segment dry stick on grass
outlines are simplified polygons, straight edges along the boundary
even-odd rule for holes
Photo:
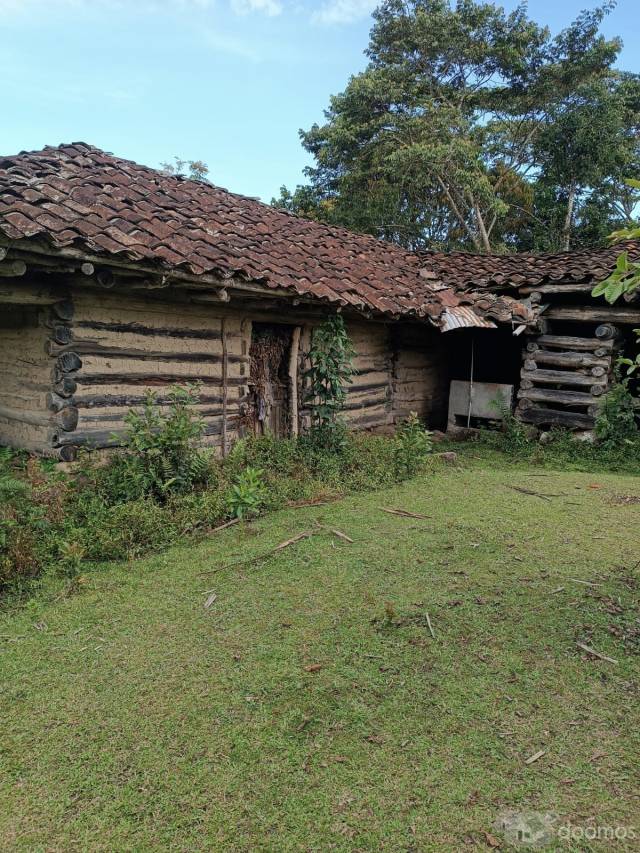
[[[386,513],[400,516],[405,517],[419,519],[428,519],[432,518],[432,516],[416,513],[401,509],[388,508],[380,507],[381,511]]]
[[[283,542],[274,548],[250,558],[242,559],[207,572],[200,573],[200,576],[206,575],[236,567],[242,565],[250,565],[273,556],[287,547],[305,539],[309,538],[314,535],[314,531],[303,531],[290,539]]]
[[[213,592],[209,595],[209,596],[205,602],[204,607],[205,610],[211,609],[210,608],[217,599],[217,593]]]
[[[428,613],[425,613],[426,617],[427,624],[431,635],[434,640],[436,639],[435,636],[430,617]]]
[[[569,580],[579,584],[591,587],[599,587],[603,585],[601,584],[595,583],[573,578],[569,578]]]
[[[215,534],[223,530],[228,528],[233,525],[237,524],[241,521],[239,518],[235,518],[221,525],[210,530],[209,533],[211,535]]]
[[[525,760],[525,764],[528,765],[532,764],[538,760],[546,754],[546,750],[540,750]]]
[[[341,531],[337,529],[330,529],[330,532],[340,539],[352,544],[354,543],[354,540]]]
[[[583,651],[597,658],[610,663],[617,664],[618,662],[617,660],[598,652],[585,644],[577,642],[577,647]]]
[[[545,494],[534,491],[523,487],[515,486],[504,484],[506,488],[513,490],[520,493],[532,496],[535,496],[541,499],[548,501],[555,497],[561,497],[565,495],[557,493],[553,493]]]

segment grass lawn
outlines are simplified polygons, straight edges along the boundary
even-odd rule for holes
[[[518,468],[465,453],[462,467],[446,467],[393,489],[319,506],[290,509],[139,561],[103,566],[88,574],[79,594],[58,598],[50,589],[0,625],[0,848],[4,850],[425,851],[454,851],[497,844],[494,821],[503,808],[553,811],[576,826],[636,826],[640,837],[639,617],[640,505],[619,497],[640,494],[639,478]],[[251,559],[308,529],[316,533],[261,561]],[[554,849],[599,850],[611,844],[558,842]],[[398,507],[430,516],[424,520],[387,514],[379,507]],[[594,658],[576,646],[582,642],[618,663]],[[354,540],[352,544],[331,534],[336,527]],[[637,849],[638,841],[626,840],[615,849]],[[218,595],[208,610],[203,605],[213,591]]]

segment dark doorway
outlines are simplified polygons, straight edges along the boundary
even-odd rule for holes
[[[285,324],[257,323],[253,322],[250,354],[250,386],[251,409],[250,418],[254,434],[259,435],[272,435],[276,437],[287,437],[291,432],[290,415],[289,365],[293,327]]]

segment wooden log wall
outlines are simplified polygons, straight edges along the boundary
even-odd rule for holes
[[[74,402],[79,414],[77,431],[61,438],[61,443],[101,447],[113,446],[113,434],[121,435],[125,427],[124,419],[129,409],[142,404],[146,388],[151,388],[157,393],[159,405],[167,405],[170,386],[201,382],[200,399],[197,410],[205,422],[205,444],[220,448],[229,447],[237,437],[240,416],[246,400],[249,365],[250,323],[244,322],[241,314],[217,311],[215,307],[182,303],[168,303],[136,297],[126,298],[112,293],[76,292],[74,298],[75,310],[72,343],[52,346],[52,350],[60,359],[72,353],[81,359]]]
[[[45,352],[46,330],[39,324],[38,309],[25,310],[19,307],[9,307],[3,306],[0,333],[0,445],[41,451],[47,443],[50,425],[46,402],[47,394],[51,389],[51,368],[50,359]]]
[[[414,410],[429,426],[436,426],[445,418],[448,402],[448,373],[445,362],[445,353],[442,333],[429,327],[418,325],[400,325],[392,329],[391,342],[393,357],[391,379],[394,419],[397,423],[406,418]]]
[[[348,391],[345,415],[348,425],[354,429],[383,429],[393,424],[393,406],[390,373],[392,365],[392,354],[390,349],[388,328],[382,324],[351,322],[347,324],[347,330],[357,354],[353,364],[357,371]]]
[[[0,444],[64,458],[69,455],[54,448],[58,435],[73,431],[77,425],[78,415],[71,398],[76,386],[72,376],[80,361],[71,353],[61,360],[51,348],[70,341],[73,335],[70,326],[73,309],[66,290],[55,288],[46,290],[45,296],[28,285],[22,292],[21,283],[4,289],[2,301],[10,303],[3,306],[0,326]]]
[[[125,294],[110,290],[73,286],[70,292],[47,291],[44,305],[39,291],[25,304],[3,308],[0,324],[0,444],[21,447],[71,461],[80,448],[97,449],[115,447],[122,441],[127,411],[142,404],[146,388],[156,391],[160,405],[166,405],[172,385],[201,382],[198,410],[205,423],[205,443],[224,452],[243,434],[243,418],[248,400],[249,356],[254,311],[241,302],[196,304],[185,299],[165,300],[158,294]],[[446,404],[446,378],[442,374],[442,351],[438,349],[439,333],[424,326],[408,326],[349,320],[346,325],[356,352],[354,381],[349,388],[345,416],[353,429],[387,430],[413,410],[428,420],[436,408]],[[303,378],[314,325],[323,318],[298,317],[284,306],[270,314],[260,314],[260,321],[289,322],[301,329],[297,362],[301,423],[305,423]]]

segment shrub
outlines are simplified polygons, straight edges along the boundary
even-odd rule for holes
[[[616,382],[602,399],[596,423],[596,435],[602,446],[611,449],[636,441],[640,437],[636,417],[636,400],[629,391],[628,379]]]
[[[209,470],[210,454],[196,447],[204,434],[204,421],[192,408],[199,400],[195,385],[183,388],[176,386],[170,390],[167,411],[161,411],[155,392],[148,390],[141,411],[131,410],[125,418],[127,428],[125,452],[115,457],[102,479],[103,486],[117,499],[135,499],[148,494],[164,501],[170,492],[186,492],[195,485],[205,483]]]
[[[227,500],[228,509],[235,518],[244,519],[258,515],[265,499],[265,486],[262,478],[264,472],[260,469],[248,467],[238,475],[231,487]]]
[[[7,473],[0,475],[0,591],[8,587],[21,588],[39,573],[44,535],[48,526],[44,511],[35,501],[31,488],[27,482]]]
[[[425,429],[416,412],[411,412],[409,416],[399,427],[394,443],[393,452],[394,470],[397,479],[403,479],[413,476],[423,468],[432,449],[431,434]]]

